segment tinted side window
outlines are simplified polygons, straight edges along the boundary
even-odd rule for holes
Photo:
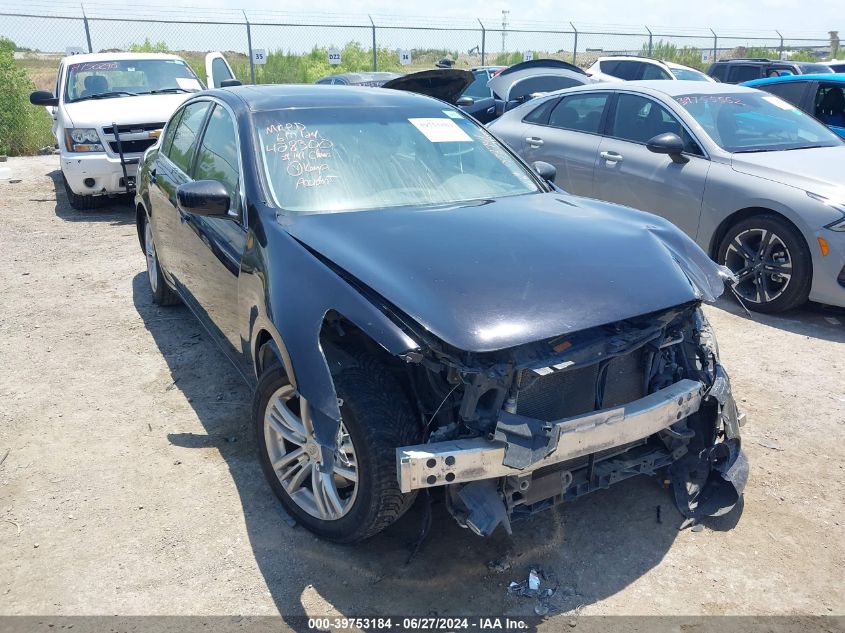
[[[841,84],[826,83],[820,86],[815,97],[815,116],[821,121],[827,125],[831,125],[839,127],[845,127],[845,91]]]
[[[215,86],[220,86],[222,81],[232,78],[232,75],[224,60],[219,57],[217,57],[212,60],[212,78]]]
[[[671,79],[671,76],[663,69],[655,64],[644,63],[640,78],[644,80],[666,80]]]
[[[238,199],[239,187],[239,166],[236,134],[232,118],[226,109],[216,104],[211,115],[198,153],[194,176],[196,180],[206,179],[219,181],[225,185],[232,201],[231,208],[235,210],[239,209]]]
[[[808,82],[800,81],[791,81],[787,82],[758,86],[759,88],[777,96],[794,105],[799,106],[801,105],[806,88]]]
[[[644,64],[642,62],[632,61],[620,61],[616,76],[626,80],[636,80],[640,78],[643,71]]]
[[[491,97],[491,90],[486,86],[489,79],[487,72],[483,71],[478,71],[474,73],[475,79],[466,89],[462,95],[478,99]]]
[[[554,99],[548,99],[529,113],[523,120],[524,122],[542,124],[548,124],[550,113],[560,100]]]
[[[725,81],[726,77],[726,72],[727,68],[725,64],[721,64],[717,63],[712,66],[708,72],[710,76],[721,81]]]
[[[184,112],[184,108],[180,108],[172,117],[166,128],[164,135],[161,141],[161,151],[164,155],[169,156],[176,128],[177,128],[182,116]]]
[[[619,66],[620,62],[617,60],[608,60],[600,62],[600,71],[613,76],[617,76],[619,70]]]
[[[728,82],[733,83],[740,83],[754,79],[760,78],[761,67],[750,65],[745,65],[737,64],[730,67]]]
[[[620,94],[612,117],[610,130],[608,135],[620,139],[644,144],[657,135],[667,133],[677,134],[684,142],[686,152],[702,156],[702,151],[676,117],[664,107],[649,99],[637,95],[625,94]]]
[[[185,107],[181,120],[176,128],[171,146],[167,154],[171,161],[185,173],[190,176],[190,168],[196,148],[196,142],[209,105],[208,101],[204,101],[191,104]]]
[[[558,128],[598,134],[600,130],[601,117],[608,98],[608,93],[595,94],[574,95],[563,98],[551,113],[548,124]]]

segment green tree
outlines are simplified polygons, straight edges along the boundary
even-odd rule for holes
[[[17,66],[14,58],[15,44],[8,39],[0,37],[0,154],[18,155],[35,153],[41,148],[54,143],[50,129],[51,121],[44,108],[34,106],[29,103],[29,95],[35,88],[27,73]]]

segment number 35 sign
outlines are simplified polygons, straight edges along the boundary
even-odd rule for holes
[[[331,65],[337,65],[341,64],[341,51],[335,48],[331,48],[328,52],[328,60]]]
[[[267,62],[266,52],[265,49],[252,49],[252,55],[253,63],[257,65],[266,64]]]

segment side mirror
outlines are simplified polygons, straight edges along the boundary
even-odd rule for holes
[[[232,78],[226,79],[221,81],[220,86],[222,88],[241,86],[242,82],[237,79]]]
[[[665,133],[656,136],[649,140],[646,146],[648,150],[654,153],[668,155],[675,163],[686,163],[689,159],[683,156],[684,147],[684,143],[678,135],[673,133]]]
[[[471,106],[475,104],[474,98],[466,96],[462,96],[457,100],[456,105],[460,107],[466,107]]]
[[[185,212],[196,215],[212,217],[229,217],[230,197],[226,188],[221,182],[214,180],[199,180],[180,185],[176,191],[178,207]]]
[[[553,183],[556,177],[556,168],[549,163],[542,161],[535,161],[531,165],[535,172],[544,180],[548,182]]]
[[[59,100],[51,92],[41,90],[30,93],[30,103],[37,106],[54,107],[58,106]]]

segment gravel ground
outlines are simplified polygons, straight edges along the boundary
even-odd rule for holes
[[[441,505],[435,504],[432,534],[412,563],[405,563],[423,517],[419,505],[395,526],[360,547],[337,546],[319,541],[302,528],[290,527],[260,473],[247,425],[250,393],[185,308],[160,309],[151,304],[130,203],[125,199],[91,213],[72,211],[61,188],[57,156],[9,160],[14,180],[0,181],[0,455],[0,549],[0,614],[250,614],[315,615],[434,614],[533,614],[536,601],[506,594],[509,581],[524,580],[533,564],[561,583],[550,603],[552,625],[573,614],[845,614],[843,513],[845,469],[845,311],[814,305],[782,317],[747,316],[729,301],[708,308],[737,397],[749,415],[744,437],[752,468],[743,508],[694,532],[677,530],[682,521],[667,491],[649,478],[634,479],[514,526],[513,538],[500,531],[485,541],[458,527]],[[493,559],[507,561],[503,572],[487,569]]]

